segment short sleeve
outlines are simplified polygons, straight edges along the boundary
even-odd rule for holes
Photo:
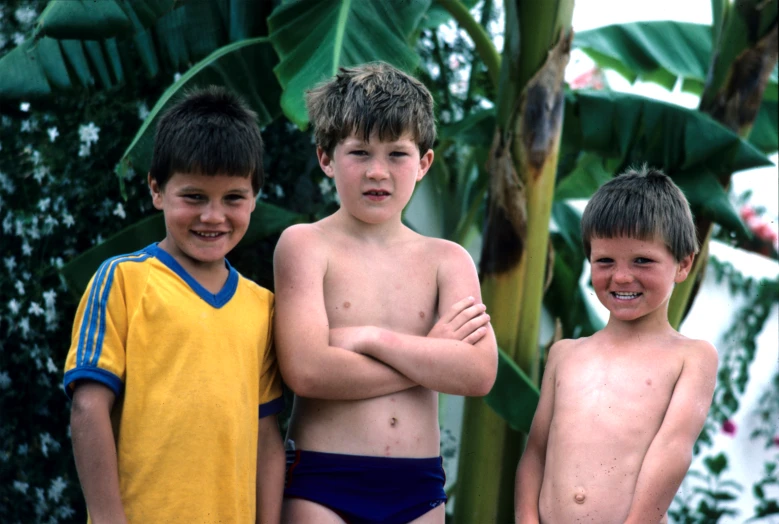
[[[280,412],[284,409],[284,402],[282,394],[282,382],[273,343],[272,328],[274,309],[273,297],[271,297],[268,310],[268,333],[266,346],[263,350],[263,356],[261,364],[259,400],[260,404],[259,409],[259,418],[276,414]]]
[[[113,259],[103,263],[91,280],[80,302],[74,322],[70,348],[65,362],[64,387],[66,395],[71,398],[76,381],[88,380],[100,383],[111,389],[118,397],[121,393],[125,377],[125,346],[127,338],[128,317],[125,293],[125,284],[120,265],[121,259]]]

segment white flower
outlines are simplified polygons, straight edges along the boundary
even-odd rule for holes
[[[285,194],[283,189],[281,185],[276,185],[274,189],[275,189],[275,193],[277,198],[283,198]]]
[[[13,271],[16,266],[16,262],[15,257],[11,256],[11,257],[4,258],[4,263],[9,272],[13,272]]]
[[[69,521],[74,514],[75,514],[75,510],[68,506],[60,506],[57,510],[59,518],[63,521]]]
[[[20,237],[24,236],[24,224],[22,220],[17,218],[14,222],[15,231],[15,235]]]
[[[18,46],[22,44],[25,40],[24,34],[19,32],[15,32],[12,36],[13,41],[16,46]]]
[[[51,357],[49,357],[46,364],[47,370],[51,373],[58,373],[59,371],[58,367],[55,365]]]
[[[25,456],[28,454],[29,446],[26,444],[21,444],[18,446],[17,453],[18,455]]]
[[[59,223],[57,219],[48,214],[44,221],[45,230],[44,230],[45,234],[52,234],[53,230]]]
[[[21,132],[26,132],[28,133],[32,131],[32,124],[30,119],[26,119],[21,122]]]
[[[20,320],[18,326],[22,333],[23,338],[27,338],[29,334],[30,329],[29,322],[29,317],[25,317]]]
[[[61,268],[65,265],[61,257],[55,257],[57,258],[51,257],[49,263],[58,269],[63,269]]]
[[[1,172],[0,173],[0,186],[3,190],[9,194],[13,194],[15,190],[15,186],[8,176]]]
[[[42,212],[46,212],[48,209],[51,203],[51,197],[40,199],[37,205],[38,209]]]
[[[58,315],[57,311],[53,308],[48,308],[45,315],[46,327],[47,331],[53,331],[57,328],[58,324]]]
[[[28,490],[29,486],[29,484],[25,482],[18,481],[14,481],[13,484],[14,489],[19,492],[23,494],[26,494]]]
[[[66,212],[65,212],[62,217],[63,225],[64,225],[68,228],[72,227],[75,223],[73,216]]]
[[[322,195],[328,195],[331,193],[332,189],[331,179],[327,177],[323,177],[319,184],[320,191]]]
[[[115,208],[112,213],[114,215],[122,219],[126,218],[126,214],[122,204],[120,201],[119,203],[117,203]]]
[[[95,126],[94,122],[89,122],[89,124],[79,126],[79,133],[80,141],[88,145],[98,142],[100,127]]]
[[[22,274],[23,279],[27,281],[28,280],[31,278],[31,273],[27,271],[23,271]]]
[[[139,120],[145,120],[149,114],[149,110],[145,102],[140,102],[138,105],[138,112],[137,112]]]
[[[89,144],[81,144],[78,154],[79,157],[85,157],[90,155],[90,148]]]
[[[96,245],[102,244],[103,240],[103,238],[101,234],[98,234],[96,238],[94,239],[93,243]]]
[[[13,221],[11,213],[9,212],[4,219],[2,225],[4,234],[9,234],[13,228]]]
[[[43,433],[40,435],[41,451],[46,458],[50,447],[52,451],[58,451],[61,445],[48,433]]]
[[[12,382],[10,377],[8,373],[6,371],[2,371],[1,373],[0,371],[0,389],[6,389],[10,388]]]
[[[28,242],[27,243],[26,239],[22,245],[22,251],[23,255],[28,256],[32,255],[32,249]]]
[[[4,34],[0,33],[0,49],[1,49],[7,45],[8,40]],[[2,18],[2,12],[0,12],[0,21]]]
[[[17,9],[14,14],[15,17],[18,22],[23,25],[27,25],[34,21],[37,16],[37,14],[35,10],[28,6],[24,6]]]
[[[19,280],[17,280],[14,285],[17,291],[20,295],[24,295],[25,293],[24,287],[23,283]]]
[[[10,309],[11,313],[15,315],[19,312],[20,307],[20,303],[15,299],[11,299],[8,303],[8,308]]]
[[[175,73],[173,78],[175,83],[176,82],[182,77],[181,73],[177,72],[178,73]]]
[[[50,142],[55,142],[56,138],[60,135],[56,126],[47,129],[47,132],[49,136]]]
[[[44,314],[44,311],[42,307],[36,302],[31,302],[28,310],[28,314],[36,316],[40,316]]]
[[[48,491],[48,497],[55,502],[59,502],[62,495],[63,490],[67,487],[67,482],[61,477],[57,477],[52,481]]]

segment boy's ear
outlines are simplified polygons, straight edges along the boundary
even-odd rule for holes
[[[675,279],[674,278],[675,283],[680,283],[684,281],[687,277],[692,267],[695,255],[691,254],[679,261],[679,267],[676,274]]]
[[[428,149],[420,158],[420,162],[418,174],[416,180],[417,182],[421,181],[430,168],[434,159],[434,153],[432,149]]]
[[[159,185],[157,181],[151,177],[150,172],[147,176],[147,181],[151,194],[154,207],[159,210],[163,210],[163,201],[162,190]]]
[[[323,171],[329,178],[333,178],[334,176],[333,161],[329,154],[321,147],[317,145],[317,155],[320,167]]]

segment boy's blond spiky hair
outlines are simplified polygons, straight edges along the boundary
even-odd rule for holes
[[[306,102],[310,120],[314,128],[316,144],[331,156],[337,144],[353,132],[368,141],[372,132],[376,131],[380,140],[396,140],[405,133],[410,133],[418,146],[421,154],[432,148],[436,135],[432,96],[422,83],[391,65],[381,62],[374,62],[351,68],[340,68],[339,73],[307,92]]]

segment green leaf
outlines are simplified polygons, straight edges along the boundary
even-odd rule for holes
[[[703,85],[709,65],[712,47],[711,40],[711,26],[699,24],[665,21],[627,23],[608,26],[576,33],[573,44],[590,56],[596,63],[602,67],[614,70],[631,82],[638,80],[655,82],[669,90],[673,88],[678,79],[695,81],[687,83],[688,87],[699,89]]]
[[[728,461],[727,457],[724,453],[720,453],[715,456],[707,457],[703,459],[704,464],[711,474],[715,476],[719,476],[723,471],[727,469],[728,465]]]
[[[333,76],[339,67],[356,65],[380,59],[406,71],[412,71],[418,61],[418,56],[407,40],[415,31],[432,0],[405,0],[401,2],[387,2],[383,0],[331,0],[325,3],[318,0],[295,0],[286,2],[276,8],[268,20],[271,39],[281,61],[274,71],[284,90],[281,105],[288,118],[302,128],[307,126],[308,120],[303,93],[316,84]]]
[[[583,152],[573,170],[563,178],[556,188],[554,199],[555,201],[568,199],[587,199],[603,184],[614,177],[614,173],[604,166],[603,158],[599,155],[595,153]]]
[[[131,166],[136,172],[144,173],[148,171],[152,154],[154,134],[157,122],[167,108],[177,100],[178,96],[185,90],[208,85],[224,85],[243,96],[258,116],[258,125],[262,127],[268,124],[280,114],[279,99],[281,95],[280,88],[271,73],[277,59],[267,38],[262,37],[230,44],[216,51],[195,65],[175,83],[167,89],[152,109],[133,140],[123,155],[118,167],[118,175],[123,181],[126,170]]]
[[[40,31],[0,59],[0,100],[18,101],[52,96],[56,92],[97,87],[101,89],[110,88],[125,81],[126,72],[135,69],[139,58],[146,75],[153,78],[162,72],[172,73],[184,71],[193,63],[229,42],[230,38],[244,35],[257,36],[263,25],[249,15],[257,10],[256,0],[201,0],[177,3],[172,0],[106,0],[98,2],[91,0],[53,0],[39,19]]]
[[[765,153],[769,154],[776,152],[779,147],[779,105],[776,100],[768,100],[764,97],[759,111],[748,138],[753,145]]]
[[[425,29],[434,29],[442,25],[447,23],[453,19],[449,11],[434,1],[433,3],[425,14],[422,20],[421,27]],[[459,0],[463,5],[470,10],[478,3],[478,0]]]
[[[496,123],[494,109],[476,111],[469,114],[459,121],[442,127],[439,131],[438,136],[441,141],[448,140],[456,141],[471,145],[477,145],[485,147],[490,147],[492,142]]]
[[[485,403],[505,420],[512,429],[528,434],[540,394],[533,382],[509,356],[499,349],[499,357],[497,379],[492,389],[484,398]]]
[[[63,267],[62,273],[69,285],[70,290],[78,297],[82,294],[92,276],[103,261],[115,256],[136,251],[165,238],[166,232],[163,213],[156,213],[124,229],[102,243],[82,253]],[[267,203],[258,202],[251,216],[249,228],[237,247],[250,245],[266,237],[279,232],[290,225],[304,221],[304,216]]]
[[[37,20],[37,27],[41,34],[58,39],[98,40],[118,36],[123,36],[131,33],[133,28],[132,23],[124,11],[115,0],[102,0],[98,2],[91,0],[51,0]]]
[[[673,178],[676,183],[684,192],[695,215],[711,219],[728,230],[736,233],[743,238],[751,238],[752,234],[742,221],[738,213],[727,194],[715,175],[706,169],[699,172],[683,172],[675,174]]]

